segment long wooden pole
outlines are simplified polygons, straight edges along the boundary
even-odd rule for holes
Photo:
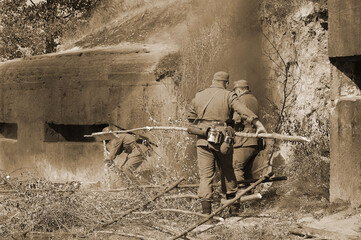
[[[237,193],[235,198],[228,200],[227,203],[217,209],[211,214],[210,214],[205,218],[195,224],[187,229],[183,232],[176,236],[170,239],[170,240],[174,240],[181,237],[185,235],[194,229],[203,224],[227,207],[234,203],[239,199],[245,194],[254,188],[261,183],[266,179],[271,177],[273,174],[274,173],[270,173],[265,176],[261,178],[256,182],[252,184],[247,188]]]
[[[121,130],[109,132],[97,132],[93,133],[90,135],[83,135],[86,137],[101,137],[104,135],[108,135],[111,137],[113,134],[113,138],[117,133],[128,133],[132,132],[145,130],[148,131],[154,130],[173,131],[188,131],[188,128],[184,127],[164,126],[145,126],[147,127],[133,128],[135,129],[125,130]],[[235,135],[240,137],[253,138],[254,138],[277,139],[285,141],[309,142],[311,141],[308,138],[300,136],[282,135],[283,134],[271,133],[262,133],[258,134],[252,133],[246,133],[236,132]]]

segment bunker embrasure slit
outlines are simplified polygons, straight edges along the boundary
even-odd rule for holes
[[[17,140],[18,134],[17,135],[18,127],[17,123],[7,123],[1,122],[0,125],[0,139],[10,139]]]
[[[85,138],[84,135],[88,135],[94,132],[100,132],[105,127],[109,125],[107,124],[80,125],[57,124],[46,122],[44,125],[44,141],[47,142],[95,142],[95,139],[91,138]]]

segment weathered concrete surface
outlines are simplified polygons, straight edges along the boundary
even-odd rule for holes
[[[331,155],[330,178],[330,200],[333,201],[339,199],[350,201],[353,206],[358,207],[361,203],[361,120],[361,97],[352,97],[348,98],[342,98],[338,100],[334,109],[331,115]]]
[[[348,57],[352,56],[361,55],[361,27],[360,29],[361,21],[361,6],[359,0],[345,0],[341,1],[337,0],[328,0],[329,18],[329,39],[328,48],[330,57]]]
[[[149,124],[149,115],[159,120],[165,119],[172,115],[173,104],[164,100],[169,97],[165,85],[155,81],[152,71],[159,59],[170,51],[166,46],[158,45],[133,45],[127,46],[90,50],[67,52],[67,53],[38,56],[10,61],[0,64],[0,123],[18,123],[18,140],[0,139],[0,170],[12,171],[21,168],[29,168],[52,180],[79,180],[96,181],[101,179],[103,175],[103,148],[101,143],[69,142],[45,142],[45,123],[80,125],[104,124],[112,122],[126,128],[138,127]]]
[[[331,66],[331,74],[332,78],[331,87],[331,100],[334,101],[340,97],[355,96],[361,96],[361,89],[360,91],[361,83],[361,62],[346,61],[334,60]]]
[[[361,113],[360,109],[361,103],[361,40],[361,8],[360,1],[356,0],[347,0],[343,1],[333,0],[328,0],[329,18],[329,29],[328,54],[331,59],[332,64],[331,69],[331,99],[334,107],[331,113],[331,161],[330,184],[330,197],[331,201],[339,199],[350,201],[352,205],[357,206],[361,204],[361,152],[360,148],[361,134]]]

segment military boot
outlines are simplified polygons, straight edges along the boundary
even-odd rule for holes
[[[207,200],[202,200],[201,205],[202,203],[202,213],[207,215],[211,214],[212,210],[211,205],[211,201]],[[213,220],[211,219],[208,220],[208,221],[203,224],[213,224]]]
[[[234,217],[239,216],[240,212],[240,203],[238,199],[237,201],[230,206],[229,213],[231,217]],[[235,196],[235,194],[230,194],[228,195],[227,193],[226,197],[227,201],[229,199],[233,199]]]

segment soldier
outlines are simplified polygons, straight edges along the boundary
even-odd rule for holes
[[[198,92],[191,103],[188,118],[189,121],[201,128],[208,128],[215,129],[215,132],[220,131],[225,135],[229,131],[232,120],[233,111],[239,112],[241,118],[257,127],[257,133],[266,132],[265,128],[256,115],[239,101],[236,94],[226,89],[229,83],[229,74],[225,72],[216,72],[214,76],[212,83],[210,87]],[[221,141],[213,135],[213,130],[209,132],[207,137],[197,136],[197,154],[200,182],[198,195],[201,199],[203,214],[211,214],[211,202],[213,189],[211,185],[215,175],[215,163],[217,163],[221,171],[222,190],[225,191],[227,200],[235,197],[237,190],[237,185],[232,164],[232,151],[225,152],[221,153]],[[231,216],[238,214],[240,205],[239,202],[230,207]]]
[[[106,155],[104,160],[106,167],[114,172],[118,175],[124,172],[130,179],[134,180],[134,177],[132,177],[133,172],[146,160],[146,153],[148,150],[147,143],[142,144],[138,144],[136,136],[126,133],[116,133],[117,138],[110,140],[106,144],[106,150],[109,152]],[[120,167],[116,166],[114,162],[115,158],[123,152],[127,154]],[[119,130],[111,128],[110,126],[103,129],[103,132],[110,132],[114,130]]]
[[[260,150],[259,144],[262,139],[254,138],[245,138],[236,136],[233,147],[233,166],[237,182],[245,180],[245,178],[250,179],[252,178],[252,166],[255,159]],[[234,83],[234,92],[238,95],[238,100],[244,104],[248,108],[257,115],[259,114],[259,105],[257,100],[255,96],[250,92],[248,82],[245,80],[239,80]],[[233,118],[235,125],[235,132],[256,133],[256,129],[253,124],[242,119],[240,115],[235,111]],[[240,184],[239,186],[245,187],[245,184]]]

